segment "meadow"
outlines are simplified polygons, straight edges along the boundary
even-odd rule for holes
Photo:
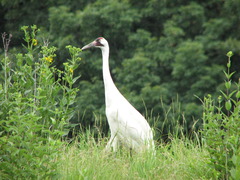
[[[98,143],[90,136],[85,141],[76,143],[68,147],[64,148],[57,160],[59,163],[57,167],[60,179],[135,179],[211,179],[215,179],[217,174],[217,173],[209,164],[210,159],[207,150],[192,142],[186,139],[185,140],[173,139],[170,144],[161,144],[157,145],[156,156],[147,153],[130,155],[129,151],[123,149],[116,153],[108,153],[104,152],[104,146],[107,142],[103,139]]]
[[[103,151],[109,136],[103,137],[100,129],[96,136],[92,128],[81,130],[71,141],[65,138],[71,126],[70,121],[74,113],[74,105],[78,91],[74,84],[79,77],[74,75],[74,70],[79,67],[81,49],[69,45],[65,48],[69,51],[69,59],[63,65],[63,71],[51,65],[56,58],[56,47],[50,47],[46,41],[41,43],[35,38],[39,29],[34,25],[30,27],[26,26],[22,27],[24,34],[24,50],[10,55],[9,50],[11,35],[4,34],[3,39],[5,50],[1,60],[2,67],[1,72],[0,97],[1,101],[0,124],[0,179],[7,179],[185,179],[238,179],[240,175],[240,100],[240,82],[233,83],[231,79],[235,72],[230,72],[232,52],[227,53],[226,64],[227,70],[223,72],[225,76],[225,91],[219,92],[219,97],[215,98],[209,95],[202,99],[203,113],[202,117],[203,123],[202,127],[191,139],[181,131],[181,127],[176,127],[176,134],[168,133],[168,142],[156,140],[156,156],[149,153],[134,153],[130,154],[129,150],[123,148],[116,153],[112,152],[108,153]]]

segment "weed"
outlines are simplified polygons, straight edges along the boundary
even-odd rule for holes
[[[231,78],[235,72],[230,72],[231,64],[231,60],[232,52],[227,53],[228,58],[227,67],[227,72],[224,72],[226,78],[225,83],[226,92],[221,91],[222,96],[221,94],[218,98],[218,102],[217,103],[212,99],[211,94],[204,98],[203,107],[204,107],[203,120],[203,141],[210,155],[211,159],[210,165],[214,167],[218,172],[218,177],[222,179],[231,179],[229,178],[237,179],[237,177],[240,177],[240,137],[240,100],[239,102],[240,94],[240,82],[232,84]]]
[[[1,83],[0,86],[0,110],[1,108],[0,117],[0,176],[4,179],[43,179],[49,177],[53,177],[57,175],[55,167],[57,163],[55,160],[61,147],[64,143],[60,141],[61,137],[64,133],[65,128],[73,114],[73,106],[78,89],[72,87],[78,77],[73,78],[73,71],[78,65],[79,59],[77,56],[81,50],[71,46],[68,47],[71,58],[65,66],[65,71],[60,71],[52,65],[56,59],[55,51],[58,49],[55,47],[48,47],[46,43],[41,44],[36,34],[41,31],[34,25],[30,27],[24,25],[22,29],[24,32],[24,45],[25,53],[18,53],[15,58],[9,58],[8,53],[11,37],[7,38],[6,33],[2,36],[5,50],[5,54],[1,62],[3,72],[0,76]]]

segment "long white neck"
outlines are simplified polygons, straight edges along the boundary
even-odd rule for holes
[[[101,48],[102,52],[102,58],[103,64],[102,68],[103,72],[103,78],[105,90],[105,95],[106,105],[110,105],[108,104],[111,103],[110,98],[107,97],[113,96],[118,94],[119,92],[114,83],[111,76],[109,68],[109,46],[105,46],[104,48]]]

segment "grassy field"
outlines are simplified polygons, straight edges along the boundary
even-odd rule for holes
[[[131,156],[129,152],[125,149],[123,149],[116,153],[108,153],[104,152],[104,147],[106,143],[106,139],[102,139],[102,141],[97,142],[92,138],[90,137],[85,140],[71,145],[62,149],[60,155],[57,159],[58,163],[57,172],[59,172],[58,178],[63,179],[138,179],[185,179],[215,179],[214,170],[208,166],[209,158],[209,154],[203,148],[198,146],[197,144],[186,139],[185,140],[173,139],[170,144],[163,144],[157,145],[156,156],[146,153],[142,154],[137,154],[135,153]]]

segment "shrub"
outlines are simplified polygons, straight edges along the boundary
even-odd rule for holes
[[[237,177],[240,177],[240,81],[237,83],[232,83],[231,79],[235,72],[230,72],[231,64],[231,59],[232,53],[231,51],[227,54],[228,58],[227,67],[227,72],[223,71],[226,77],[225,84],[225,92],[221,91],[222,95],[218,97],[218,101],[217,103],[212,99],[211,94],[204,98],[203,107],[204,105],[203,122],[203,140],[210,155],[211,162],[210,164],[220,173],[216,175],[221,179],[237,179]]]
[[[64,70],[62,71],[56,68],[53,64],[56,59],[55,51],[58,49],[55,47],[49,47],[47,40],[40,44],[37,34],[40,30],[34,25],[30,27],[23,26],[25,44],[23,45],[25,53],[18,53],[15,58],[9,58],[8,52],[11,36],[8,37],[4,32],[3,39],[5,51],[4,57],[1,62],[2,67],[2,71],[0,75],[1,82],[0,87],[0,110],[1,108],[0,117],[0,176],[7,179],[13,179],[23,178],[30,179],[52,177],[56,175],[55,167],[57,162],[55,160],[57,153],[63,143],[60,139],[64,133],[66,127],[73,114],[73,106],[78,89],[72,87],[78,77],[74,78],[73,74],[78,65],[79,59],[78,55],[81,50],[71,46],[66,46],[69,50],[71,58],[64,65]]]

